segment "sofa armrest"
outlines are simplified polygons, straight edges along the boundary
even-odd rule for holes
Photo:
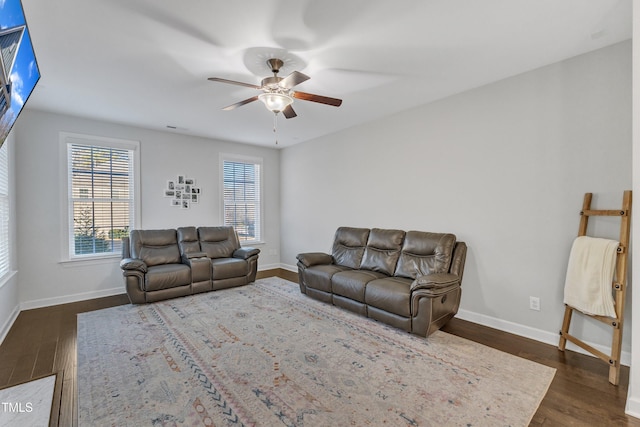
[[[120,261],[120,267],[122,270],[137,271],[144,273],[148,271],[146,263],[140,259],[130,258],[125,258]]]
[[[455,287],[460,286],[460,279],[457,275],[449,273],[435,273],[426,275],[417,277],[411,285],[411,291],[422,290],[431,291],[435,293],[439,293],[443,290]]]
[[[260,250],[256,248],[250,247],[241,247],[233,252],[232,256],[235,258],[245,259],[245,260],[253,256],[257,256],[260,252]]]
[[[317,252],[313,252],[311,253],[304,253],[298,254],[296,258],[297,258],[299,262],[303,264],[306,268],[314,265],[327,265],[333,263],[333,257],[329,254]]]

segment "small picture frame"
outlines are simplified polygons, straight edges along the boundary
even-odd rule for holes
[[[175,198],[175,190],[171,189],[165,189],[164,192],[164,197]]]
[[[177,175],[177,184],[183,184],[181,185],[185,184],[185,176],[183,175]]]

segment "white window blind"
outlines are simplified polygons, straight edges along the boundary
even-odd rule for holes
[[[9,204],[8,167],[8,144],[4,143],[0,149],[0,278],[10,271],[10,252],[9,229]]]
[[[237,233],[240,240],[245,242],[261,240],[261,162],[255,161],[223,160],[223,195],[224,225],[233,226]]]
[[[122,247],[122,237],[126,236],[134,226],[134,150],[104,146],[69,143],[67,153],[69,204],[69,258],[101,255],[120,254]]]

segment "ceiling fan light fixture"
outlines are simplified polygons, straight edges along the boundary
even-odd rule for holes
[[[276,113],[283,111],[286,107],[293,103],[294,99],[290,96],[285,94],[273,92],[269,92],[258,95],[258,99],[263,102],[268,109],[273,112]]]

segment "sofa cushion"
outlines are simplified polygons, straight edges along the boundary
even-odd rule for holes
[[[331,292],[331,280],[334,274],[342,271],[349,270],[349,268],[332,264],[328,264],[324,265],[316,265],[304,270],[304,283],[306,287],[319,290],[326,292]]]
[[[186,264],[166,264],[149,267],[144,280],[145,291],[154,291],[188,285],[191,283],[191,270]]]
[[[411,317],[410,302],[411,286],[412,280],[407,278],[397,277],[391,277],[374,280],[368,283],[366,287],[365,300],[365,304],[405,317]]]
[[[364,253],[360,268],[384,273],[389,276],[393,275],[397,264],[405,234],[403,230],[389,230],[373,228],[370,232],[367,244]]]
[[[132,230],[130,235],[131,243],[131,252],[132,258],[137,258],[143,260],[148,267],[166,264],[179,264],[181,260],[175,228],[165,230]]]
[[[341,227],[337,229],[334,239],[332,254],[335,264],[356,269],[360,268],[361,263],[370,230],[366,228]]]
[[[198,235],[196,227],[191,226],[189,227],[181,227],[177,229],[177,237],[180,251],[181,255],[185,255],[188,259],[190,254],[197,253],[201,253],[200,244],[198,240]]]
[[[456,241],[455,235],[446,233],[434,233],[415,231],[408,231],[406,234],[394,276],[404,277],[414,279],[422,275],[447,272],[451,264],[452,254]]]
[[[331,280],[332,288],[332,293],[349,298],[356,301],[363,303],[365,302],[365,289],[368,283],[374,280],[383,277],[387,277],[382,273],[365,270],[348,270],[334,274]]]
[[[235,258],[219,258],[211,260],[212,270],[212,280],[218,280],[246,276],[249,272],[249,263],[243,259]]]
[[[219,226],[217,227],[201,227],[197,228],[201,251],[206,253],[208,257],[212,259],[221,258],[228,258],[232,257],[235,250],[240,248],[240,244],[234,229],[229,226]]]

